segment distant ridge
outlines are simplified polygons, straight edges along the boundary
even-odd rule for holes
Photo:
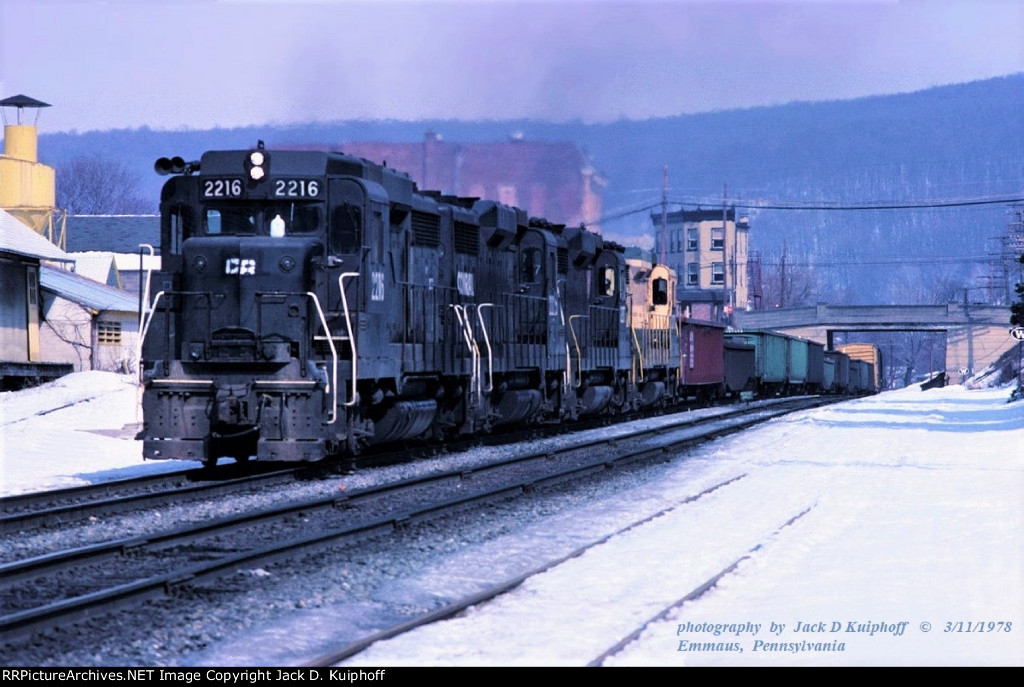
[[[155,211],[162,179],[152,173],[153,160],[168,154],[195,160],[204,150],[253,145],[260,138],[268,144],[335,141],[342,150],[346,141],[418,141],[431,129],[450,141],[505,140],[512,131],[520,131],[526,139],[568,141],[582,146],[609,181],[604,193],[605,212],[611,214],[660,201],[663,165],[669,167],[670,201],[720,206],[724,188],[731,199],[843,203],[1021,195],[1024,190],[1024,73],[897,94],[815,102],[802,102],[598,124],[517,119],[473,122],[451,120],[318,122],[206,130],[160,131],[145,129],[40,135],[40,161],[55,165],[80,155],[100,152],[135,168]],[[929,293],[939,282],[974,287],[987,269],[988,242],[1006,228],[1006,207],[984,206],[967,210],[854,213],[764,210],[751,212],[751,243],[769,266],[778,259],[785,238],[789,264],[814,265],[815,299],[841,303],[945,297]],[[640,211],[604,225],[617,239],[643,241],[653,233],[648,212]]]

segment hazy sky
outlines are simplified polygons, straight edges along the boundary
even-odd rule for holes
[[[106,0],[0,0],[0,98],[22,93],[53,104],[38,121],[42,132],[148,126],[166,129],[343,119],[502,118],[581,119],[589,122],[651,117],[806,100],[836,99],[913,90],[1024,71],[1024,0],[674,0],[428,1],[284,0]]]

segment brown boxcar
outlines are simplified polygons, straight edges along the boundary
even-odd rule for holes
[[[721,394],[725,378],[725,362],[723,354],[724,326],[706,322],[685,321],[679,325],[680,375],[679,388],[681,396],[711,399]]]

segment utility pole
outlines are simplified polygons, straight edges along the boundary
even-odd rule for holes
[[[723,181],[723,213],[722,217],[723,221],[723,239],[722,250],[723,272],[723,298],[724,307],[727,311],[731,309],[732,300],[729,285],[729,275],[728,268],[729,264],[728,255],[727,206],[727,184]]]
[[[663,165],[663,182],[661,228],[660,264],[666,264],[667,225],[667,205],[668,183],[668,165]]]
[[[779,307],[785,307],[786,294],[786,259],[787,245],[786,240],[784,237],[783,245],[783,249],[781,258],[780,277]]]

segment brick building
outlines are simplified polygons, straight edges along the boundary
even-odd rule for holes
[[[341,144],[284,146],[293,149],[340,150],[407,173],[422,190],[436,190],[446,194],[492,199],[524,209],[531,216],[570,226],[585,224],[592,230],[599,231],[598,221],[603,210],[601,192],[607,181],[580,148],[572,143],[528,141],[518,137],[502,142],[466,143],[447,142],[434,132],[429,132],[420,143],[354,142]]]

